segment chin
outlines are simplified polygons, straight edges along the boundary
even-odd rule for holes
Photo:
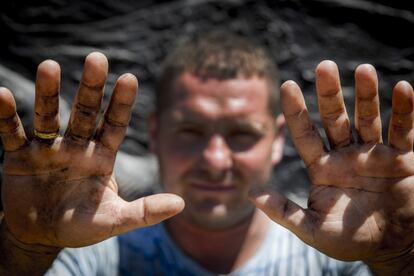
[[[210,206],[210,208],[206,208],[206,206],[201,206],[204,208],[193,208],[194,212],[188,213],[185,215],[190,222],[200,227],[208,229],[216,229],[216,230],[228,228],[234,226],[247,219],[253,212],[254,208],[250,208],[243,210],[242,208],[233,206],[229,209],[231,207],[224,205],[217,205],[213,206]],[[228,210],[237,210],[237,212],[232,212]]]
[[[191,220],[193,224],[201,228],[206,229],[215,230],[226,229],[231,227],[238,224],[236,223],[238,222],[233,222],[229,221],[226,217],[219,217],[221,218],[213,217],[207,217],[209,218],[203,217],[197,217],[199,218],[194,218]]]

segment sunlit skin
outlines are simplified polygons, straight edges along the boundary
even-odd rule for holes
[[[126,202],[117,195],[118,187],[113,175],[113,168],[117,150],[125,134],[138,86],[137,79],[131,74],[124,74],[116,82],[109,105],[103,118],[97,123],[105,81],[107,76],[108,64],[106,57],[100,53],[92,53],[86,57],[82,78],[73,107],[69,124],[64,135],[48,140],[37,138],[29,140],[16,112],[16,105],[11,92],[5,88],[0,88],[0,134],[5,152],[2,176],[2,201],[4,208],[4,215],[0,229],[0,275],[42,275],[63,247],[79,247],[92,244],[127,231],[156,223],[179,212],[184,206],[182,199],[174,195],[161,194],[138,199],[132,202]],[[43,133],[53,133],[59,129],[58,99],[60,82],[60,67],[55,61],[47,60],[40,64],[37,72],[34,128]]]
[[[186,201],[186,207],[180,215],[188,221],[206,228],[217,229],[230,227],[244,220],[253,213],[254,206],[248,199],[248,191],[254,186],[262,186],[268,182],[272,168],[281,158],[283,142],[283,137],[280,132],[281,124],[277,130],[276,120],[270,113],[268,107],[268,91],[266,81],[258,77],[229,79],[231,80],[203,79],[189,73],[185,73],[178,78],[176,86],[172,89],[168,108],[162,112],[160,118],[152,120],[154,148],[159,158],[162,181],[165,190],[179,195]]]
[[[259,246],[265,233],[267,219],[248,202],[248,190],[255,188],[249,199],[274,221],[287,228],[308,244],[328,255],[343,260],[364,260],[377,275],[411,275],[414,270],[414,153],[414,94],[412,86],[404,81],[398,82],[392,92],[392,109],[387,142],[381,135],[378,89],[376,70],[371,65],[360,65],[355,72],[355,130],[360,138],[355,142],[351,136],[351,124],[343,101],[337,65],[330,61],[323,61],[316,67],[316,88],[321,119],[331,147],[327,149],[310,118],[299,86],[291,80],[281,86],[282,107],[293,141],[308,170],[312,185],[308,208],[302,208],[274,191],[259,189],[267,182],[272,166],[279,162],[284,142],[279,130],[283,127],[283,116],[273,119],[267,109],[264,81],[258,78],[238,78],[226,81],[208,80],[203,81],[189,74],[182,75],[172,93],[170,105],[159,118],[152,117],[150,127],[154,141],[153,148],[160,158],[162,180],[166,190],[182,196],[188,204],[183,213],[166,223],[175,241],[198,262],[221,271],[231,271],[247,261]],[[116,83],[108,108],[98,124],[98,118],[108,66],[105,55],[93,53],[86,58],[82,78],[66,133],[46,141],[42,138],[29,139],[16,113],[16,104],[11,92],[5,88],[0,88],[0,136],[5,150],[2,189],[3,216],[0,227],[0,275],[43,275],[62,248],[84,246],[136,228],[153,224],[175,215],[184,208],[184,200],[173,194],[153,195],[128,203],[117,196],[117,183],[111,175],[117,150],[125,134],[137,88],[137,79],[129,74],[122,75]],[[58,103],[60,68],[56,62],[46,61],[39,65],[37,78],[34,129],[46,133],[54,133],[59,126]],[[191,238],[199,238],[195,248],[184,247]]]
[[[152,117],[150,123],[154,151],[158,154],[162,181],[165,191],[177,194],[183,198],[187,205],[184,211],[167,222],[168,229],[180,247],[204,267],[218,273],[228,273],[242,265],[255,253],[265,237],[269,221],[260,211],[255,211],[255,207],[248,198],[248,193],[251,188],[264,186],[268,182],[273,166],[281,160],[284,139],[283,134],[284,119],[282,115],[276,119],[271,115],[268,105],[269,91],[265,80],[256,76],[248,78],[242,77],[228,80],[202,79],[190,73],[185,73],[180,76],[171,92],[168,108],[162,111],[160,118]]]
[[[309,116],[302,93],[298,85],[292,81],[285,82],[281,87],[282,107],[290,133],[297,149],[307,168],[312,184],[308,207],[304,209],[274,191],[263,191],[253,195],[256,205],[268,214],[270,218],[289,229],[305,242],[332,257],[343,260],[363,260],[379,275],[411,275],[414,270],[413,256],[414,228],[414,156],[413,152],[414,132],[414,95],[412,86],[407,82],[401,81],[396,84],[392,92],[392,115],[390,121],[387,143],[383,143],[380,118],[377,74],[373,66],[366,64],[358,66],[355,72],[355,131],[359,138],[356,142],[351,136],[351,125],[343,99],[337,65],[331,61],[323,61],[316,67],[316,89],[321,119],[330,144],[330,151],[325,147],[324,143]]]

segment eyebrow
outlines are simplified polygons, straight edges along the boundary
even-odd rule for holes
[[[266,132],[267,128],[267,126],[266,124],[255,121],[243,119],[237,119],[236,122],[237,126],[243,129],[250,130],[252,130],[258,133],[262,133]]]
[[[246,130],[251,130],[258,133],[263,133],[267,131],[268,127],[266,124],[260,122],[254,121],[247,119],[239,118],[237,119],[232,119],[230,120],[226,119],[222,119],[223,122],[224,120],[224,125],[228,124],[237,126],[239,128]],[[185,115],[180,118],[176,118],[175,116],[171,116],[170,119],[172,124],[178,124],[186,126],[203,126],[204,128],[205,124],[204,121],[198,120],[198,115],[192,114],[192,117],[186,117]],[[231,124],[228,122],[231,121]]]

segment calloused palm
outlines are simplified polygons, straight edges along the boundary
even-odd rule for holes
[[[96,129],[96,123],[100,108],[104,85],[107,77],[108,63],[106,57],[99,53],[92,53],[86,57],[81,83],[74,102],[68,127],[64,136],[52,137],[59,129],[58,98],[60,79],[60,67],[55,61],[47,60],[39,65],[37,74],[34,122],[34,129],[38,137],[29,141],[17,115],[15,102],[10,91],[4,88],[0,88],[0,134],[5,150],[3,177],[3,190],[4,222],[9,232],[19,241],[24,243],[60,247],[76,247],[90,245],[126,231],[156,223],[181,211],[184,205],[182,199],[177,196],[169,194],[162,194],[141,198],[132,202],[126,202],[117,195],[118,186],[113,176],[113,168],[117,150],[123,139],[130,117],[138,85],[136,78],[130,74],[122,75],[117,81],[109,104],[102,119]]]
[[[356,83],[355,124],[358,140],[353,142],[351,125],[343,101],[337,65],[330,61],[324,61],[316,68],[316,84],[320,115],[332,150],[327,149],[309,116],[300,88],[291,80],[282,85],[282,106],[294,143],[307,168],[312,184],[307,210],[302,208],[276,192],[267,191],[256,195],[253,199],[257,206],[263,210],[275,221],[289,229],[305,242],[332,257],[344,260],[364,260],[374,269],[384,269],[391,272],[401,271],[402,267],[391,268],[398,260],[403,267],[401,260],[411,261],[414,241],[414,155],[412,151],[414,136],[414,98],[413,89],[406,81],[398,82],[393,91],[393,104],[387,145],[382,143],[378,91],[378,82],[375,70],[371,65],[362,65],[357,68],[355,74]]]

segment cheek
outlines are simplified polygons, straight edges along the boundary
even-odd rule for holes
[[[244,174],[252,183],[259,184],[264,184],[264,182],[267,182],[270,177],[272,166],[271,158],[272,154],[271,150],[271,146],[265,143],[259,144],[252,148],[248,151],[236,154],[235,156],[235,160],[239,166],[242,174]]]
[[[176,169],[180,168],[179,172],[184,168],[189,166],[200,156],[200,152],[197,146],[180,142],[171,138],[172,143],[170,142],[165,145],[160,153],[160,157],[164,159],[166,164],[170,167],[172,167]]]
[[[194,162],[195,158],[194,153],[191,153],[188,148],[184,148],[177,144],[172,144],[166,143],[159,147],[158,156],[159,163],[160,169],[160,175],[162,183],[166,191],[177,192],[178,189],[180,189],[179,184],[180,180],[191,167]]]

